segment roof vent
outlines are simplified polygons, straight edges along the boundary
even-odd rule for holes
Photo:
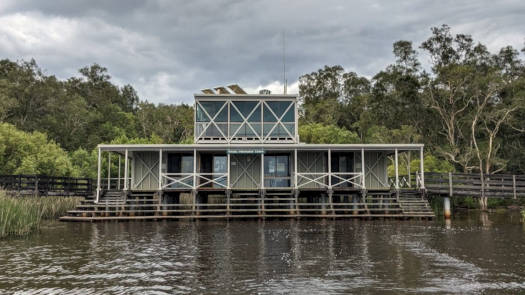
[[[271,91],[267,89],[261,89],[259,92],[259,94],[264,95],[270,95],[271,93]]]

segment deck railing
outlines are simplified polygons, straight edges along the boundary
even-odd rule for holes
[[[188,189],[208,187],[227,188],[227,183],[228,173],[161,173],[161,185],[162,189]],[[194,187],[194,180],[197,183]]]
[[[482,176],[478,173],[425,173],[425,180],[427,191],[432,194],[437,194],[453,196],[471,196],[478,197],[483,195],[487,197],[509,197],[516,198],[520,196],[525,196],[525,175],[495,174]]]
[[[302,188],[316,185],[322,188],[339,187],[345,187],[345,186],[363,189],[363,172],[299,172],[297,174],[297,188]]]
[[[58,177],[39,175],[0,175],[0,189],[4,189],[10,191],[15,191],[24,194],[49,195],[88,195],[92,193],[95,188],[95,181],[89,178]]]
[[[192,189],[193,187],[193,178],[194,174],[192,173],[162,173],[161,176],[162,186],[161,184],[162,189],[179,188],[185,188]]]

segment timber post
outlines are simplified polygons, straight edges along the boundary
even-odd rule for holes
[[[452,197],[453,195],[453,187],[452,172],[450,172],[448,173],[449,187],[449,196]]]
[[[444,215],[445,219],[450,219],[451,217],[451,213],[450,198],[453,197],[453,187],[452,172],[449,172],[448,174],[449,186],[449,192],[448,197],[444,197],[444,207],[443,205]]]
[[[516,184],[516,175],[514,175],[512,176],[513,182],[513,199],[517,200],[515,199],[517,199]]]

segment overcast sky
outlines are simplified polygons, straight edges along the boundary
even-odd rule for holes
[[[413,41],[417,46],[430,35],[430,27],[445,23],[450,25],[455,33],[468,33],[494,51],[507,44],[522,49],[525,38],[525,0],[510,1],[479,0],[467,1],[449,0],[379,1],[368,0],[358,1],[255,1],[221,0],[206,1],[136,0],[119,1],[99,0],[80,1],[64,0],[47,1],[13,0],[0,0],[0,58],[9,58],[14,60],[34,58],[47,74],[56,74],[60,79],[78,75],[78,69],[97,62],[107,68],[118,85],[131,84],[143,99],[155,102],[171,103],[190,102],[200,89],[237,83],[250,92],[254,92],[261,88],[269,88],[274,93],[282,93],[283,57],[282,31],[286,34],[286,64],[290,93],[297,92],[297,80],[300,75],[312,72],[325,65],[339,64],[362,75],[371,76],[393,61],[392,42],[403,39]]]

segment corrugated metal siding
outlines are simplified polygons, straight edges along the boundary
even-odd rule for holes
[[[261,169],[261,155],[241,155],[243,154],[236,155],[232,154],[230,160],[230,183],[232,188],[239,189],[256,189],[260,187]],[[248,172],[249,176],[244,172],[243,167]],[[233,182],[238,181],[235,183]]]
[[[153,190],[158,189],[158,168],[159,152],[134,152],[133,157],[133,165],[134,175],[132,187],[134,189]]]
[[[366,176],[365,178],[366,188],[369,189],[388,188],[387,161],[388,163],[387,157],[385,152],[369,151],[365,151],[365,158]],[[361,153],[355,153],[355,159],[354,166],[356,171],[362,171],[361,166]]]
[[[327,171],[327,157],[326,152],[298,152],[297,159],[298,157],[298,173],[322,173]],[[298,185],[302,188],[318,188],[323,187],[317,183],[313,182],[308,183],[310,181],[301,177],[298,177]],[[305,175],[308,177],[314,179],[320,176],[320,175],[315,176],[313,175]],[[327,183],[328,179],[326,177],[323,183]],[[320,179],[319,182],[323,182],[323,179]],[[300,185],[309,183],[303,186]]]

